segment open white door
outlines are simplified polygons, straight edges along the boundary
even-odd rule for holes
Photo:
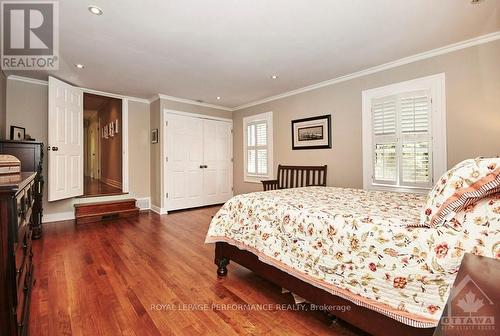
[[[81,89],[73,86],[49,76],[48,115],[48,201],[54,201],[79,196],[83,194],[83,93]]]

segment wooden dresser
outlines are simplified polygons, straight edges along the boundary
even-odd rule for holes
[[[0,154],[9,154],[14,156],[21,161],[21,170],[24,172],[37,172],[37,175],[35,179],[35,202],[33,210],[33,239],[39,239],[42,234],[42,227],[43,205],[42,200],[43,194],[44,180],[42,175],[43,159],[44,155],[42,142],[26,141],[22,141],[0,140]]]
[[[6,177],[0,177],[0,324],[1,328],[0,332],[1,336],[15,336],[28,334],[29,310],[31,289],[34,281],[33,276],[32,229],[33,209],[35,201],[35,184],[36,172],[23,172],[23,173]]]

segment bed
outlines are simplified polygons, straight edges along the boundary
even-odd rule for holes
[[[306,187],[253,193],[235,196],[225,204],[213,218],[206,237],[206,243],[216,243],[215,261],[218,266],[218,274],[222,276],[227,273],[227,264],[232,260],[316,304],[351,305],[352,311],[332,313],[374,335],[431,335],[438,322],[465,251],[500,259],[500,196],[497,192],[468,203],[465,208],[457,212],[442,225],[435,227],[424,227],[419,225],[426,202],[426,195],[410,194],[327,187]]]

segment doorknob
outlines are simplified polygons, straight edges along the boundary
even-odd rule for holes
[[[202,165],[198,166],[202,169],[204,168],[208,168],[208,166],[206,165]]]
[[[52,149],[52,151],[58,151],[58,147],[53,146]]]

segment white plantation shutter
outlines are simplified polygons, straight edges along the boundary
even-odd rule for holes
[[[373,179],[376,183],[391,184],[396,184],[397,180],[397,168],[398,164],[397,149],[397,127],[396,96],[392,97],[387,97],[374,101],[372,106],[374,145],[374,166]]]
[[[246,124],[247,141],[246,144],[246,153],[247,157],[246,162],[246,174],[249,175],[261,177],[268,177],[269,165],[269,124],[268,120],[255,120],[257,121],[252,121]]]
[[[431,105],[430,93],[424,89],[376,99],[372,101],[373,164],[373,184],[392,185],[406,187],[422,187],[426,188],[432,186],[432,143],[430,118],[431,114]]]

